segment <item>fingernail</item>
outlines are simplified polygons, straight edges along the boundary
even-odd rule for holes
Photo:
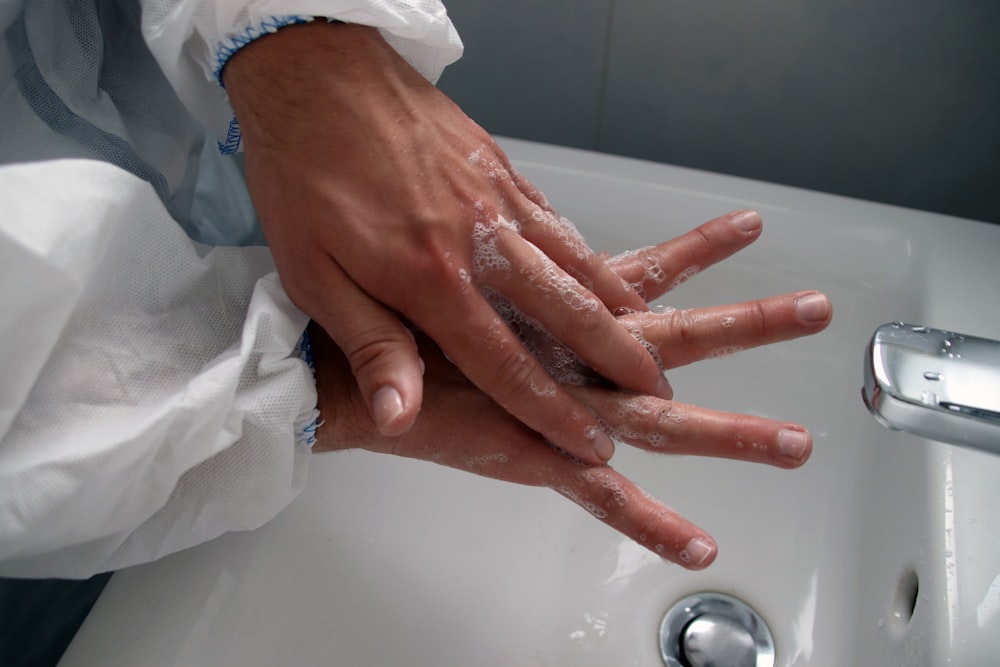
[[[782,429],[777,436],[777,442],[779,453],[787,457],[800,462],[805,456],[811,441],[810,436],[804,432],[787,429]]]
[[[393,423],[404,411],[404,407],[402,398],[398,390],[391,386],[384,386],[376,392],[373,398],[373,413],[377,428],[382,432],[390,430]]]
[[[596,455],[603,461],[607,461],[611,459],[615,452],[615,445],[609,436],[605,432],[601,431],[594,440],[594,450]]]
[[[685,547],[680,553],[680,558],[685,565],[692,568],[699,568],[707,565],[716,552],[717,548],[715,544],[701,537],[697,537],[690,540]]]
[[[742,210],[734,212],[729,215],[730,222],[739,230],[743,232],[754,232],[760,229],[762,225],[761,219],[758,213],[752,210]]]
[[[796,314],[800,321],[804,323],[811,324],[826,321],[830,313],[830,303],[828,298],[822,294],[811,294],[799,298],[795,303],[795,308]]]
[[[661,375],[657,383],[656,394],[659,398],[670,400],[673,398],[673,391],[669,382],[665,376]]]

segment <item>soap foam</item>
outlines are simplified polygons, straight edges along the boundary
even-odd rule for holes
[[[636,260],[643,266],[643,278],[638,282],[632,284],[631,288],[641,294],[644,291],[642,287],[645,282],[660,284],[666,280],[667,274],[658,258],[656,246],[647,246],[624,252],[607,260],[607,264],[613,268],[619,265]]]
[[[581,260],[585,259],[592,253],[584,238],[572,221],[565,217],[559,215],[557,221],[554,215],[549,223],[550,230],[561,241],[575,253],[577,258]]]
[[[530,389],[534,395],[540,398],[549,398],[557,396],[557,385],[555,381],[550,381],[540,386],[535,382],[534,377],[530,381]]]
[[[491,181],[494,184],[502,180],[512,179],[512,176],[505,165],[497,159],[490,157],[486,154],[487,148],[484,144],[477,149],[466,156],[467,162],[471,165],[481,168]]]
[[[694,265],[686,268],[678,274],[668,289],[672,290],[689,280],[700,273],[701,269],[698,265]]]
[[[483,467],[491,463],[503,464],[507,462],[509,457],[504,453],[497,453],[495,454],[485,455],[474,457],[468,457],[465,462],[468,468]]]
[[[608,470],[594,469],[587,469],[577,474],[588,484],[598,484],[602,488],[610,492],[611,497],[617,506],[623,507],[629,504],[629,499],[627,494],[621,484]]]
[[[609,513],[595,503],[586,500],[567,486],[559,486],[555,491],[582,507],[598,519],[606,519]]]
[[[738,353],[744,349],[742,346],[725,346],[711,350],[705,356],[706,359],[720,359],[728,357]]]
[[[647,351],[661,370],[664,370],[664,364],[658,347],[645,338],[644,332],[641,322],[633,319],[620,319],[619,322]]]
[[[516,221],[509,221],[499,215],[496,220],[489,223],[475,222],[473,233],[473,271],[471,276],[459,269],[459,276],[463,283],[474,282],[499,316],[497,327],[505,326],[517,336],[525,347],[541,364],[554,381],[562,384],[581,385],[593,384],[599,381],[573,350],[560,342],[538,321],[526,315],[498,291],[481,283],[478,278],[488,271],[511,271],[511,262],[498,249],[498,233],[501,228],[520,234],[520,227]],[[563,272],[555,263],[538,248],[529,243],[541,265],[541,270],[522,269],[524,274],[533,286],[586,316],[597,314],[602,307],[601,302],[572,277]],[[640,342],[661,369],[663,365],[658,348],[645,338],[640,322],[622,319],[622,323],[636,340]],[[541,397],[556,396],[556,386],[531,385],[532,392]],[[491,340],[502,341],[503,337],[499,331],[490,335]],[[576,228],[563,225],[571,239]],[[655,439],[654,446],[661,444]]]
[[[497,246],[498,239],[496,233],[496,227],[477,222],[473,229],[473,270],[477,276],[493,271],[510,271],[511,263],[500,251]]]
[[[666,274],[659,262],[653,257],[649,255],[642,256],[642,261],[645,268],[645,278],[649,281],[660,284],[666,280]]]
[[[643,442],[654,448],[663,448],[671,443],[669,435],[661,430],[669,424],[681,424],[688,418],[687,414],[670,403],[650,396],[632,396],[618,401],[617,424],[607,428],[613,439],[632,443]],[[633,424],[639,422],[638,428]]]
[[[601,308],[601,304],[597,298],[591,295],[574,279],[562,271],[547,255],[534,245],[529,243],[542,270],[538,272],[526,267],[522,269],[522,273],[532,286],[546,294],[557,296],[561,301],[575,310],[588,314],[597,313]]]
[[[518,336],[524,346],[540,363],[555,383],[578,385],[587,384],[587,379],[583,376],[584,364],[574,352],[558,341],[539,323],[522,312],[505,297],[495,290],[489,287],[480,289],[484,296],[498,314],[501,321]],[[554,396],[556,392],[555,384],[548,386],[531,386],[532,391],[541,396]]]

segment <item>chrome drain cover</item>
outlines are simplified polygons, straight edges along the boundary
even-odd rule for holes
[[[737,598],[722,593],[706,592],[689,596],[678,602],[668,611],[661,622],[659,639],[661,656],[667,667],[772,667],[775,663],[775,650],[772,636],[765,622],[753,609]]]

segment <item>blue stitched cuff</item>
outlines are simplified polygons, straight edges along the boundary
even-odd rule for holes
[[[313,419],[300,429],[296,436],[296,442],[300,445],[311,448],[316,443],[316,432],[322,424],[318,408],[315,408],[312,414]],[[304,330],[296,349],[296,352],[303,361],[307,364],[315,379],[315,365],[312,350],[311,339],[307,330]]]
[[[311,340],[308,329],[304,330],[296,349],[297,353],[300,357],[309,367],[315,378],[315,365],[312,350]]]
[[[313,410],[313,419],[306,425],[302,428],[296,436],[296,444],[305,447],[311,448],[317,442],[316,432],[322,424],[320,420],[318,410]]]
[[[222,76],[222,71],[230,58],[243,47],[265,35],[275,33],[281,28],[291,25],[313,22],[314,17],[298,15],[286,15],[282,16],[273,16],[263,20],[258,24],[245,27],[241,33],[230,37],[217,48],[215,56],[215,65],[213,73],[219,85],[225,88]]]

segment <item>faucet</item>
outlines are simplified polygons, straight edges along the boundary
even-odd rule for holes
[[[866,406],[878,421],[889,429],[903,431],[946,443],[965,446],[1000,454],[1000,341],[959,334],[923,326],[895,322],[883,325],[876,330],[866,351],[862,396]]]

